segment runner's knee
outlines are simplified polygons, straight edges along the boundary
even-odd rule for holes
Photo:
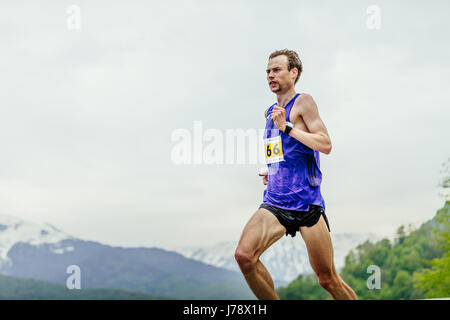
[[[235,252],[235,259],[243,273],[247,273],[253,270],[256,264],[257,260],[255,256],[239,248],[237,248]]]
[[[336,276],[329,272],[323,272],[318,274],[318,279],[319,285],[328,291],[332,290],[338,285],[339,281],[339,280]]]

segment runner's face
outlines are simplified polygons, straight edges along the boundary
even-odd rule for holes
[[[289,88],[294,85],[294,81],[292,79],[292,69],[290,72],[288,69],[288,60],[287,56],[283,55],[279,55],[269,60],[268,66],[266,71],[267,73],[267,80],[270,88],[272,92],[276,93],[284,90]]]

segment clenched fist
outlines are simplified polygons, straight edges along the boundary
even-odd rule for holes
[[[286,127],[286,111],[285,109],[278,106],[274,106],[273,110],[271,114],[271,118],[274,122],[276,126],[280,131],[284,132],[284,131]]]

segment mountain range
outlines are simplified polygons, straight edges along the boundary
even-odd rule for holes
[[[48,224],[38,224],[21,220],[14,217],[0,215],[0,273],[8,276],[48,281],[65,285],[71,274],[67,273],[68,267],[75,266],[79,267],[81,289],[94,288],[110,288],[123,289],[158,296],[170,297],[177,299],[255,299],[247,285],[242,275],[236,272],[206,264],[196,260],[187,258],[178,253],[158,248],[146,248],[142,247],[134,248],[115,247],[95,242],[78,239]]]

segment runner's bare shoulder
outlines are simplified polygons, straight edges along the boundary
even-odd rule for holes
[[[297,114],[301,116],[305,111],[307,109],[311,107],[312,106],[316,106],[315,102],[313,98],[310,94],[306,93],[302,93],[296,100],[293,106],[294,109]]]
[[[302,93],[295,102],[296,105],[300,105],[301,104],[314,102],[314,100],[312,96],[310,94],[306,93]]]

